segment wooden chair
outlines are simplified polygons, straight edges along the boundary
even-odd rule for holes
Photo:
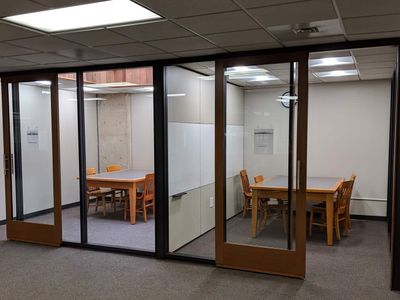
[[[285,233],[287,229],[287,209],[288,211],[287,204],[283,200],[279,199],[274,200],[270,199],[261,199],[260,203],[263,207],[261,213],[265,215],[263,216],[264,220],[263,221],[266,225],[267,215],[271,212],[271,208],[278,212],[281,215],[283,223],[284,231]],[[263,175],[256,175],[254,178],[255,183],[263,182],[265,180]]]
[[[106,167],[106,171],[109,172],[121,171],[122,169],[123,168],[119,165],[109,165]]]
[[[111,200],[110,205],[114,207],[114,212],[116,211],[116,207],[115,203],[114,192],[112,189],[106,189],[95,187],[87,186],[86,196],[87,202],[87,210],[89,210],[90,206],[90,201],[91,199],[95,199],[95,211],[97,212],[99,205],[99,199],[100,197],[102,202],[103,216],[106,216],[106,198],[107,196],[111,196]],[[96,173],[96,169],[94,168],[87,168],[86,171],[86,175],[95,175]]]
[[[127,196],[128,192],[127,190],[113,189],[114,193],[114,196],[117,196],[118,194],[118,201],[120,205],[121,205],[123,198]],[[121,165],[113,164],[114,165],[110,165],[106,166],[106,171],[108,172],[112,172],[121,171],[122,169]]]
[[[348,202],[348,205],[346,209],[347,226],[348,230],[352,229],[351,228],[350,210],[351,197]],[[352,181],[351,191],[350,195],[351,195],[353,190],[354,184],[356,177],[356,175],[354,174],[352,174],[349,180]]]
[[[241,180],[243,191],[244,196],[243,205],[243,215],[245,218],[247,211],[251,211],[252,192],[251,191],[249,182],[247,172],[246,170],[241,170],[240,173]]]
[[[143,192],[138,192],[136,201],[137,201],[136,213],[142,213],[144,218],[144,222],[147,222],[147,211],[150,207],[155,215],[155,173],[150,173],[146,174],[144,184]],[[129,212],[130,212],[129,207],[129,197],[125,197],[124,214],[125,221]]]
[[[340,232],[340,222],[344,222],[345,235],[348,231],[347,212],[348,204],[351,198],[352,189],[353,181],[349,180],[343,182],[338,192],[337,198],[335,202],[334,209],[334,225],[337,239],[339,240],[341,239]],[[318,205],[313,205],[311,209],[310,217],[309,232],[309,238],[312,234],[312,226],[314,225],[322,227],[326,227],[326,221],[325,217],[326,213],[326,207]],[[321,222],[317,222],[314,220],[316,212],[321,215]]]

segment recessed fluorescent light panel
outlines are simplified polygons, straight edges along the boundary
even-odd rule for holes
[[[245,66],[239,66],[237,67],[231,67],[226,69],[225,73],[229,78],[231,80],[233,79],[246,81],[251,82],[258,81],[262,82],[265,81],[278,80],[280,79],[270,74],[268,70],[254,66],[249,67]]]
[[[320,72],[314,73],[316,76],[321,78],[328,77],[335,77],[350,76],[354,76],[358,75],[358,74],[357,70],[353,69],[355,70],[337,70],[325,72]]]
[[[82,5],[68,7],[18,15],[3,18],[4,20],[50,33],[90,28],[98,28],[113,25],[140,22],[151,20],[161,19],[160,16],[145,8],[129,0],[111,0]]]
[[[347,56],[345,57],[330,57],[318,59],[311,59],[310,62],[310,66],[313,67],[319,67],[332,66],[341,65],[354,64],[353,58],[351,56]]]

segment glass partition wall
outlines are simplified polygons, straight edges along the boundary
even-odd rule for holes
[[[255,202],[252,197],[258,187],[253,186],[273,185],[287,187],[289,177],[295,182],[295,173],[288,168],[292,164],[295,151],[295,126],[297,105],[297,84],[293,80],[296,76],[297,63],[278,63],[274,64],[240,66],[226,68],[225,77],[227,81],[226,112],[226,216],[226,242],[287,249],[293,249],[293,234],[291,225],[295,206],[294,192],[290,195],[283,189],[274,191],[276,195],[263,198],[257,202],[257,215],[252,212]],[[291,85],[291,67],[294,71]]]
[[[169,216],[169,253],[201,257],[211,259],[215,259],[215,179],[214,162],[215,100],[214,61],[208,62],[189,63],[175,66],[167,66],[166,71],[166,87],[168,114],[168,162],[169,196],[168,200]]]
[[[153,83],[151,66],[141,68],[121,69],[87,72],[83,73],[83,82],[85,121],[86,166],[86,188],[87,226],[88,244],[149,251],[155,252],[155,229],[154,142],[153,119]]]

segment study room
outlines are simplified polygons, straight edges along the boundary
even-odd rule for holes
[[[311,53],[309,58],[308,147],[307,168],[306,225],[307,261],[309,273],[319,268],[332,266],[340,256],[344,265],[353,265],[357,253],[364,252],[375,267],[387,265],[389,261],[389,251],[382,257],[370,258],[386,240],[380,233],[387,230],[386,220],[389,195],[388,176],[390,171],[389,149],[392,90],[392,83],[396,62],[396,47],[377,47]],[[289,250],[296,249],[296,204],[295,193],[288,193],[288,185],[294,189],[298,186],[296,170],[296,143],[298,87],[298,65],[293,62],[261,65],[239,65],[224,69],[226,97],[225,135],[226,139],[225,199],[226,243],[266,247]],[[172,253],[215,259],[215,179],[214,175],[215,131],[215,62],[208,61],[167,67],[167,90],[181,97],[168,98],[169,216],[169,246]],[[289,160],[291,148],[293,162]]]
[[[310,53],[308,81],[308,137],[306,222],[307,262],[311,270],[333,261],[332,257],[338,253],[350,264],[358,251],[374,251],[381,240],[387,214],[389,161],[389,140],[392,93],[391,82],[395,68],[396,47],[353,49]],[[94,246],[155,252],[155,218],[156,204],[154,152],[154,91],[152,67],[83,71],[81,79],[74,73],[58,73],[58,97],[62,215],[62,241],[81,244],[83,227],[87,234],[87,243]],[[299,91],[299,66],[296,62],[229,66],[224,69],[226,106],[225,127],[225,197],[226,243],[290,250],[296,249],[297,220],[300,214],[295,192],[288,194],[289,186],[295,191],[298,186],[296,161]],[[168,197],[162,200],[168,203],[168,250],[172,255],[212,260],[216,259],[216,179],[215,175],[216,97],[216,66],[214,61],[202,61],[165,66],[166,145]],[[13,192],[14,219],[31,223],[54,224],[52,184],[55,179],[52,172],[52,128],[50,96],[55,90],[48,80],[19,82],[18,93],[10,93],[10,102],[15,118],[11,124],[15,139],[21,143],[11,143],[18,161],[13,172]],[[83,105],[77,101],[77,87],[82,80]],[[80,171],[82,161],[86,162],[84,180]],[[80,193],[80,183],[85,185],[84,198]],[[378,266],[387,260],[377,259],[373,262]],[[85,152],[79,151],[80,140]],[[316,267],[315,260],[324,262]],[[84,209],[79,199],[85,199]]]

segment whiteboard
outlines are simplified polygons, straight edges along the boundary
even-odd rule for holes
[[[169,175],[169,196],[179,193],[184,192],[210,184],[215,182],[215,166],[214,162],[215,148],[215,124],[182,123],[176,122],[168,122],[168,153]],[[227,148],[227,168],[226,173],[227,177],[232,177],[238,175],[243,168],[243,135],[244,129],[242,125],[227,125],[227,138],[226,142]]]
[[[227,125],[226,132],[226,176],[227,178],[239,175],[239,171],[243,169],[243,149],[244,145],[243,138],[244,130],[243,125]]]
[[[201,186],[200,169],[200,124],[168,122],[168,154],[169,176],[169,196],[190,190]]]
[[[201,186],[207,185],[215,182],[215,165],[214,160],[215,152],[215,128],[214,124],[201,124],[201,166]]]

